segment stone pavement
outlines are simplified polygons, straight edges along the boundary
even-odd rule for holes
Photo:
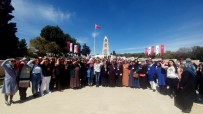
[[[18,93],[18,91],[14,97],[15,104],[13,104],[10,106],[6,106],[4,103],[4,95],[0,93],[0,114],[48,114],[46,113],[53,114],[182,114],[181,110],[174,106],[174,101],[169,96],[165,96],[158,93],[159,92],[154,92],[150,90],[135,89],[124,87],[119,88],[119,87],[112,88],[98,87],[100,88],[95,87],[86,87],[82,89],[75,90],[67,89],[62,92],[57,91],[50,94],[46,94],[45,96],[34,99],[31,96],[31,90],[29,87],[28,92],[29,100],[23,103],[20,102]],[[191,114],[203,114],[203,106],[195,104],[194,103]]]

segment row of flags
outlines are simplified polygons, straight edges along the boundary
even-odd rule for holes
[[[67,48],[68,52],[78,54],[79,52],[79,46],[70,42],[69,40],[67,43]]]
[[[79,52],[79,46],[70,42],[69,40],[67,43],[67,50],[68,52],[78,54]],[[102,28],[101,27],[100,25],[96,24],[95,25],[95,30],[98,29]]]
[[[147,48],[146,47],[144,51],[145,55],[155,55],[153,54],[158,55],[163,55],[164,53],[164,44],[160,44],[162,45],[151,46]]]

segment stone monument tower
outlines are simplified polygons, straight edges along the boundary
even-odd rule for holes
[[[103,43],[102,55],[109,56],[110,55],[109,48],[108,39],[105,35]]]

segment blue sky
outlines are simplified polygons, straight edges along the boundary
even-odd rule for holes
[[[95,23],[101,26],[101,28],[97,30],[96,41],[96,53],[100,54],[102,50],[102,45],[104,37],[107,36],[109,40],[110,53],[114,50],[118,53],[131,53],[144,52],[144,48],[155,45],[164,44],[165,46],[165,50],[175,51],[181,47],[203,46],[203,0],[12,0],[12,4],[16,10],[12,13],[15,17],[12,21],[16,22],[18,30],[17,35],[20,38],[25,38],[28,43],[31,38],[38,37],[42,28],[47,25],[59,26],[64,32],[69,34],[82,44],[86,43],[91,49],[93,54],[93,48],[94,44],[93,41],[94,25]]]

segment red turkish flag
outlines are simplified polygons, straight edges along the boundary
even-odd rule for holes
[[[68,41],[67,44],[67,49],[69,53],[70,50],[70,41]]]
[[[98,25],[96,23],[95,25],[95,29],[98,29],[102,27]]]
[[[151,55],[154,55],[154,46],[151,46]]]
[[[161,46],[160,55],[162,55],[164,54],[164,44],[161,44],[160,48]]]
[[[145,48],[145,55],[148,55],[148,48]]]

